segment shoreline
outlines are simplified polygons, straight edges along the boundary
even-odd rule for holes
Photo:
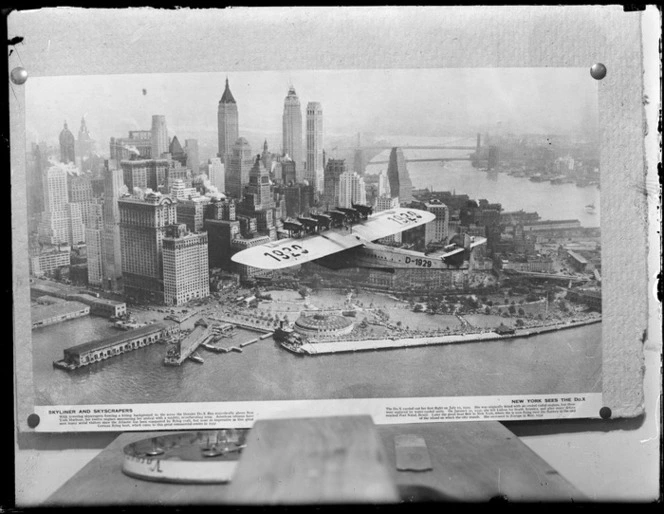
[[[456,344],[511,339],[526,337],[578,327],[601,322],[601,317],[598,318],[549,326],[544,326],[521,329],[515,329],[514,333],[502,335],[494,331],[490,331],[478,333],[428,337],[422,337],[398,339],[384,339],[353,341],[331,342],[305,343],[300,346],[298,353],[304,355],[321,355],[337,353],[415,347],[449,344]]]

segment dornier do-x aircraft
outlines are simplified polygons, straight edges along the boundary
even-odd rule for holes
[[[377,244],[373,242],[428,223],[435,219],[435,215],[429,212],[410,208],[397,208],[372,214],[372,207],[354,204],[349,208],[338,208],[330,212],[284,221],[284,227],[292,237],[246,249],[235,254],[230,258],[236,263],[269,270],[282,269],[312,261],[332,269],[355,267],[378,269],[393,272],[395,268],[434,268],[447,269],[460,266],[474,247],[487,241],[483,238],[466,238],[463,245],[453,244],[447,246],[444,253],[439,255],[428,255],[420,252]]]

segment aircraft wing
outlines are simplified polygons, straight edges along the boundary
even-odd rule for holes
[[[471,246],[471,249],[483,244],[487,243],[487,239],[483,237],[476,236],[475,239],[475,241],[471,243],[470,248]]]
[[[461,247],[462,248],[458,248],[449,252],[447,252],[440,256],[443,260],[452,256],[455,255],[459,254],[465,251],[465,249]]]
[[[373,241],[396,234],[409,229],[429,223],[435,219],[435,214],[425,211],[407,208],[398,208],[385,211],[378,212],[360,224],[352,226],[352,233],[367,241]]]
[[[297,238],[291,238],[275,241],[238,252],[230,258],[234,262],[263,269],[282,269],[318,259],[335,253],[362,245],[366,242],[374,241],[432,221],[436,216],[429,212],[405,208],[399,208],[380,212],[359,223],[347,228],[337,228],[325,231],[319,234]]]

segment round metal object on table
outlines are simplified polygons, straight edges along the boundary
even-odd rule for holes
[[[209,484],[230,482],[245,444],[248,429],[224,429],[226,430],[193,431],[154,437],[138,441],[124,447],[124,459],[122,471],[127,475],[135,478],[152,481],[191,484]]]
[[[590,73],[593,78],[597,80],[601,80],[602,79],[606,76],[607,70],[605,66],[601,63],[595,63],[590,69]]]

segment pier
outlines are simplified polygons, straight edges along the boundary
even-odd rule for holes
[[[174,347],[169,349],[163,363],[169,366],[179,366],[196,351],[201,344],[206,343],[214,337],[214,327],[205,320],[201,319],[197,321],[193,330],[183,338],[176,343]]]
[[[435,345],[480,342],[502,339],[508,339],[526,337],[601,322],[601,317],[593,319],[538,327],[515,329],[513,333],[503,334],[493,331],[464,334],[458,334],[430,337],[421,337],[397,339],[384,339],[353,341],[305,343],[299,347],[304,355],[315,355],[348,352],[415,347]]]
[[[209,318],[220,322],[227,323],[241,327],[247,329],[264,333],[267,338],[275,331],[273,329],[267,328],[264,326],[258,326],[258,323],[254,324],[246,320],[240,320],[230,317],[224,317],[208,316]],[[264,337],[261,337],[262,340]]]
[[[70,371],[85,366],[111,358],[158,342],[171,335],[178,333],[180,329],[177,324],[159,322],[126,332],[120,335],[100,340],[93,341],[74,346],[64,350],[64,359],[52,362],[54,367]]]

